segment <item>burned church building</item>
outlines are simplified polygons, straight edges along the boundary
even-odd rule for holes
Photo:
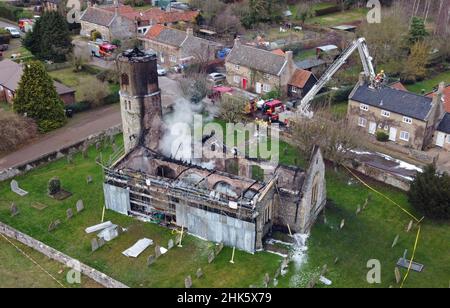
[[[325,168],[323,158],[319,149],[313,150],[307,170],[303,170],[296,167],[279,165],[268,167],[261,162],[237,156],[230,152],[222,161],[219,157],[212,168],[205,168],[200,164],[188,163],[163,155],[160,150],[160,142],[164,129],[163,113],[157,71],[157,56],[134,49],[125,52],[117,58],[120,73],[120,98],[125,150],[125,154],[110,166],[104,169],[105,176],[104,189],[106,208],[127,215],[131,215],[166,224],[185,228],[189,233],[210,241],[217,242],[252,253],[263,248],[263,239],[275,228],[289,229],[293,233],[303,233],[308,232],[326,201]],[[264,170],[264,179],[254,180],[252,174],[255,165]],[[229,170],[230,165],[236,166],[234,173]],[[212,146],[206,141],[204,146]]]

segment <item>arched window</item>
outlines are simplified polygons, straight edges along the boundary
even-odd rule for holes
[[[174,170],[169,167],[165,166],[158,166],[156,172],[157,176],[171,179],[175,179],[176,175]]]
[[[121,85],[129,85],[129,78],[127,74],[123,73],[122,75],[121,73]]]

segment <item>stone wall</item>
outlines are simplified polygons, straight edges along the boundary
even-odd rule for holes
[[[107,288],[128,288],[127,286],[120,282],[78,261],[49,246],[1,222],[0,223],[0,233],[10,238],[18,241],[25,245],[66,266],[81,271],[81,273]],[[79,268],[73,268],[79,266]]]
[[[86,144],[90,145],[94,144],[99,141],[108,136],[114,136],[118,134],[122,131],[121,124],[113,127],[96,134],[89,136],[83,140],[79,141],[55,151],[45,154],[27,162],[21,164],[5,170],[0,171],[0,181],[4,181],[25,173],[47,163],[54,161],[66,156],[67,154],[75,152],[79,152]]]

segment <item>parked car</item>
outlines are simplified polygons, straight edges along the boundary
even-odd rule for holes
[[[21,36],[21,35],[18,29],[13,27],[5,27],[4,29],[8,31],[10,34],[12,38],[20,38]]]
[[[165,68],[158,64],[157,67],[158,76],[164,76],[168,73],[167,72]]]
[[[0,52],[3,51],[4,51],[8,50],[9,46],[8,44],[0,44]]]
[[[226,79],[226,75],[225,75],[221,73],[216,73],[218,72],[209,74],[207,79],[215,85],[220,84],[218,83],[223,83]]]

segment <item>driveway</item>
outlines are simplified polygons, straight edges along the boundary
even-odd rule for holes
[[[0,158],[0,171],[16,166],[39,157],[46,154],[57,150],[61,148],[85,139],[89,136],[105,130],[114,126],[121,124],[120,106],[116,104],[77,114],[70,120],[66,126],[39,137],[16,151]],[[162,96],[163,106],[167,107],[173,105],[176,100],[180,97],[180,90],[177,82],[166,77],[160,77],[159,80]]]

